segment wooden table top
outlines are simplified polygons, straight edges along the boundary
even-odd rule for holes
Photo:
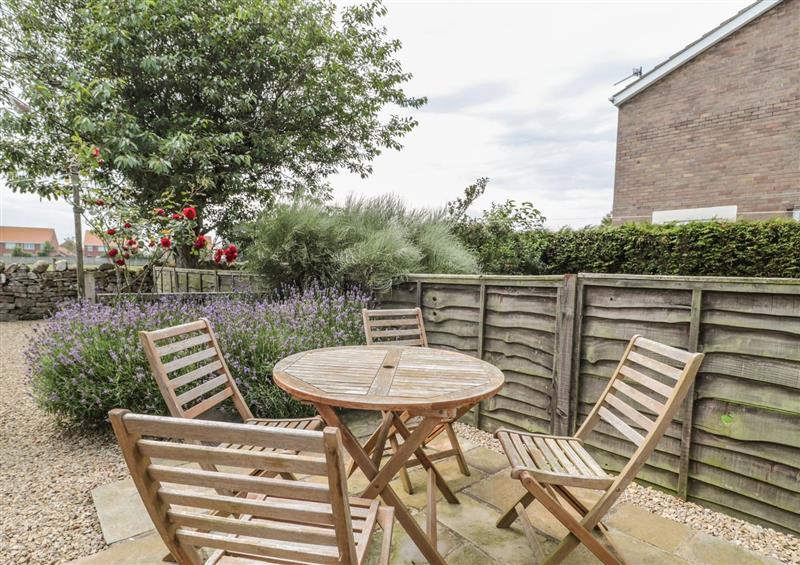
[[[275,383],[292,396],[301,400],[346,408],[377,410],[435,410],[461,407],[492,396],[498,392],[505,382],[502,372],[491,364],[467,355],[446,350],[418,347],[401,347],[381,344],[368,346],[353,346],[317,349],[295,354],[280,361],[274,368],[273,375]]]

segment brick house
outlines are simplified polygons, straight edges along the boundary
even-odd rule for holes
[[[800,0],[759,0],[636,80],[610,98],[619,110],[614,197],[612,214],[614,223],[650,221],[656,222],[713,219],[766,219],[779,216],[800,218]]]
[[[36,255],[42,251],[48,242],[50,245],[50,255],[56,255],[59,249],[59,245],[55,230],[51,228],[19,227],[8,226],[0,226],[0,255],[12,255],[16,249],[32,255]]]
[[[83,236],[83,251],[84,257],[92,258],[106,255],[107,248],[101,239],[93,232],[87,230]]]

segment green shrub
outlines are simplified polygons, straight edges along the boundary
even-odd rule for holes
[[[302,291],[290,290],[270,300],[249,300],[242,298],[219,298],[208,304],[168,299],[148,303],[123,300],[109,305],[82,303],[68,306],[38,327],[26,354],[35,397],[43,409],[69,424],[96,425],[105,421],[108,410],[119,407],[150,414],[166,414],[166,409],[139,342],[138,332],[171,326],[204,317],[208,318],[217,334],[228,365],[247,403],[257,417],[296,417],[310,414],[313,409],[292,399],[271,382],[272,368],[278,360],[295,352],[321,347],[363,343],[361,309],[368,305],[369,297],[357,290],[342,291],[311,287]]]
[[[278,205],[246,229],[244,250],[250,266],[267,277],[273,285],[292,284],[306,285],[312,281],[320,281],[326,284],[355,284],[378,291],[389,289],[393,281],[413,272],[446,273],[473,273],[478,271],[476,259],[453,232],[451,221],[443,210],[409,210],[396,195],[371,198],[349,197],[342,206],[329,206],[308,202]]]
[[[554,274],[585,272],[700,276],[781,277],[800,277],[800,222],[779,219],[765,222],[740,221],[736,222],[697,222],[661,225],[645,224],[628,224],[616,227],[598,227],[575,230],[565,229],[554,232],[530,232],[528,236],[541,242],[543,272]]]

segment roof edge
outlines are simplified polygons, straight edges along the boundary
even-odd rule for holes
[[[785,0],[759,0],[724,22],[714,29],[655,67],[643,75],[637,80],[613,95],[608,99],[617,107],[629,99],[647,88],[682,65],[690,61],[703,52],[784,1]]]

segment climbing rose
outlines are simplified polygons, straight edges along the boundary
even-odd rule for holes
[[[171,240],[167,237],[162,237],[161,239],[160,237],[160,242],[161,246],[165,248],[169,248],[171,245]]]
[[[195,220],[197,216],[196,209],[193,207],[187,207],[182,210],[184,216],[189,220]]]
[[[182,214],[178,213],[173,213],[171,217],[172,217],[173,220],[179,220],[183,219],[183,218]]]
[[[96,205],[98,206],[102,206],[105,204],[104,200],[100,199],[96,199],[95,202]]]
[[[130,222],[125,222],[124,224],[124,228],[129,229],[133,226],[132,225]]]
[[[165,209],[161,208],[157,208],[154,210],[154,214],[158,216],[165,216],[166,214],[166,213]]]
[[[117,265],[123,266],[124,264],[125,266],[125,260],[121,258],[115,261]]]
[[[92,156],[96,158],[100,156],[100,150],[98,147],[94,147],[91,152]]]
[[[119,253],[118,249],[114,248],[113,248],[108,251],[108,256],[113,258],[114,257]]]
[[[198,235],[194,243],[194,248],[197,249],[202,249],[206,246],[207,242],[206,238],[203,234],[199,234],[201,235]]]
[[[112,228],[110,228],[105,232],[110,236],[112,236],[116,234],[116,229]]]

